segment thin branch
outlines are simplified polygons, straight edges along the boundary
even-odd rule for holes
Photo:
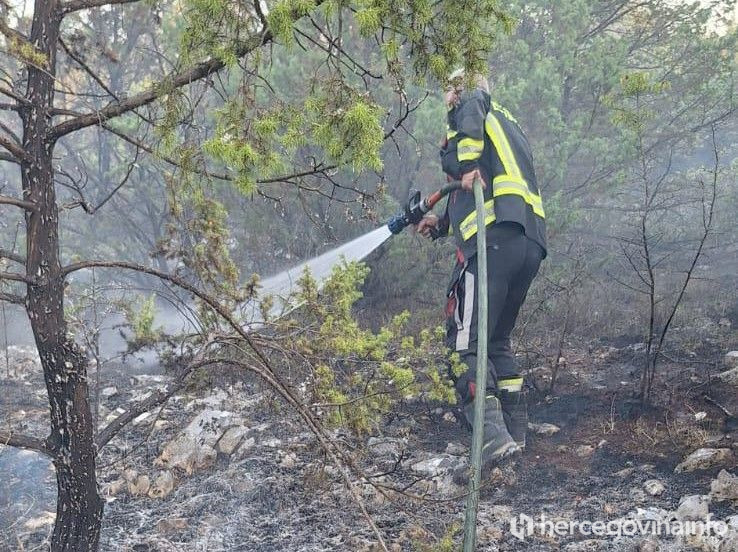
[[[53,128],[52,134],[55,139],[80,129],[95,125],[100,125],[106,121],[151,103],[175,89],[180,88],[207,77],[219,71],[225,67],[225,62],[220,59],[210,59],[184,71],[168,76],[145,91],[124,100],[113,102],[98,111],[80,116],[60,123]],[[254,41],[241,45],[236,52],[236,56],[240,58],[256,50],[262,46],[272,41],[273,37],[272,33],[268,30]]]
[[[0,280],[5,280],[21,282],[31,285],[33,285],[36,283],[35,280],[25,275],[9,272],[0,272]]]
[[[8,205],[12,205],[31,211],[37,211],[37,207],[34,203],[16,198],[4,195],[0,195],[0,205],[4,204]]]
[[[173,275],[134,263],[110,261],[86,261],[68,265],[61,270],[62,277],[78,270],[98,267],[127,269],[152,275],[169,282],[197,296],[225,320],[228,324],[249,346],[258,359],[258,366],[230,359],[221,359],[222,362],[240,366],[256,373],[280,395],[286,402],[292,406],[317,438],[324,449],[341,473],[351,494],[378,540],[381,549],[387,552],[387,548],[381,533],[368,512],[363,500],[355,490],[348,472],[344,466],[348,466],[367,481],[371,482],[348,454],[335,444],[320,423],[310,411],[298,398],[289,386],[279,378],[262,350],[258,347],[253,338],[237,321],[227,308],[204,291]]]
[[[0,259],[8,259],[16,262],[20,264],[25,266],[26,260],[24,257],[13,252],[5,249],[0,248]]]
[[[9,162],[16,164],[21,164],[19,160],[14,156],[8,153],[2,152],[0,152],[0,161],[4,161]]]
[[[13,141],[5,136],[0,135],[0,145],[13,155],[14,159],[13,160],[18,163],[30,163],[32,159],[23,148]]]
[[[52,456],[52,452],[45,440],[43,440],[11,431],[0,431],[0,444],[17,448],[21,448],[36,451],[49,456]]]
[[[72,0],[63,5],[62,13],[65,15],[78,11],[113,5],[127,4],[138,2],[142,0]]]
[[[99,432],[95,442],[99,451],[102,448],[111,440],[129,423],[140,415],[164,403],[186,385],[186,378],[193,371],[206,365],[216,363],[216,360],[198,360],[189,364],[178,376],[176,381],[172,386],[165,390],[159,390],[144,400],[137,403],[118,416]]]
[[[25,297],[18,295],[4,292],[0,292],[0,301],[8,302],[14,304],[25,305]]]
[[[0,87],[0,94],[2,94],[16,100],[18,102],[24,106],[30,105],[30,101],[18,93],[10,89],[4,87]]]
[[[256,180],[256,184],[288,183],[310,192],[316,192],[320,193],[319,190],[312,188],[293,182],[293,180],[309,176],[325,175],[326,172],[339,168],[338,164],[324,165],[319,162],[309,169],[287,175],[283,175],[271,178],[261,179]],[[170,157],[160,155],[152,148],[137,139],[130,136],[118,130],[104,122],[101,126],[118,137],[144,151],[161,159],[167,163],[181,168],[181,163]],[[206,169],[188,169],[198,175],[225,181],[234,181],[233,177],[227,174],[214,172]],[[362,193],[351,188],[350,191]]]
[[[102,89],[115,99],[118,100],[118,97],[102,80],[84,61],[83,59],[75,54],[60,37],[59,42],[67,55],[79,65]]]

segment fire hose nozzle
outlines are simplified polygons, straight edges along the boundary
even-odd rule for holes
[[[399,212],[390,219],[387,224],[390,231],[394,234],[398,234],[407,226],[413,224],[417,224],[430,209],[425,200],[421,200],[420,191],[416,190],[411,190],[408,200],[403,211]]]
[[[460,188],[460,183],[455,182],[445,186],[439,190],[422,199],[418,190],[411,190],[406,204],[404,210],[391,217],[387,225],[392,234],[398,234],[407,226],[413,224],[417,224],[422,220],[423,216],[431,210],[439,200],[453,191]]]

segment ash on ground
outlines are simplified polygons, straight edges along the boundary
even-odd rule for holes
[[[735,383],[726,374],[735,367],[721,366],[720,378],[706,368],[681,369],[668,384],[680,399],[645,410],[627,398],[633,393],[635,346],[615,347],[602,344],[569,353],[557,393],[548,396],[531,389],[531,421],[527,451],[488,474],[482,493],[478,523],[479,551],[657,551],[698,550],[724,552],[738,551],[738,446],[729,413],[738,411]],[[337,469],[294,413],[257,381],[228,381],[173,397],[164,407],[142,415],[105,447],[99,457],[99,481],[106,504],[100,549],[128,551],[378,551],[374,536]],[[352,480],[391,551],[438,551],[444,536],[459,544],[466,490],[453,484],[452,472],[465,465],[470,439],[457,420],[458,411],[451,405],[409,403],[393,414],[371,435],[358,436],[336,429],[331,437],[345,446],[374,485]],[[44,550],[54,522],[55,481],[52,464],[38,453],[0,448],[0,550]],[[614,536],[529,534],[522,539],[511,532],[511,520],[522,515],[565,522],[634,520],[669,523],[713,519],[727,528],[723,535],[628,535]],[[1,371],[3,419],[15,430],[42,437],[48,424],[42,375],[32,350],[15,347],[13,371]],[[131,405],[172,382],[166,374],[107,369],[93,388],[99,395],[98,423],[101,428]],[[530,380],[544,381],[545,366],[530,370]]]

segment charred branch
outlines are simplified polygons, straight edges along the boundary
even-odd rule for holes
[[[0,431],[0,444],[8,446],[36,451],[49,456],[53,456],[53,452],[45,440],[39,439],[12,431],[8,432],[4,431]]]
[[[24,163],[29,163],[33,160],[24,149],[18,144],[6,136],[0,134],[0,145],[10,153],[13,157],[5,159],[15,162],[19,164]]]
[[[24,106],[31,105],[28,99],[24,97],[20,94],[10,89],[4,87],[0,87],[0,93],[13,99],[20,104]]]
[[[27,260],[22,256],[18,254],[11,251],[0,248],[0,259],[7,259],[15,262],[25,266]]]
[[[0,301],[8,302],[9,303],[21,305],[25,305],[25,297],[15,294],[8,293],[4,292],[0,292]]]
[[[94,72],[82,58],[69,48],[67,44],[60,37],[59,42],[67,55],[75,62],[108,94],[115,99],[118,100],[118,96],[109,88],[98,74]],[[74,115],[80,116],[80,114],[76,114]],[[63,114],[69,114],[68,112]]]
[[[35,280],[27,276],[21,274],[9,272],[0,272],[0,280],[5,280],[21,282],[31,285],[33,285],[37,282]]]
[[[19,160],[11,154],[3,152],[0,152],[0,161],[4,161],[9,162],[16,164],[21,164]]]
[[[165,390],[159,390],[144,400],[139,402],[117,417],[98,433],[96,440],[96,445],[99,450],[112,440],[123,428],[138,416],[163,404],[175,394],[183,389],[187,383],[187,377],[194,371],[204,366],[217,362],[213,360],[197,360],[189,364],[179,373],[175,383]]]
[[[11,205],[19,207],[29,211],[37,211],[37,208],[35,204],[31,202],[12,197],[3,195],[0,195],[0,205]]]

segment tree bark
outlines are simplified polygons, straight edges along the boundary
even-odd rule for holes
[[[28,66],[28,82],[26,94],[29,104],[23,113],[23,149],[31,159],[21,167],[24,199],[34,204],[35,210],[26,212],[27,244],[26,276],[35,280],[28,284],[26,306],[42,366],[49,399],[51,427],[48,443],[57,472],[57,515],[51,546],[52,551],[84,552],[97,550],[104,503],[98,493],[95,469],[94,429],[89,405],[86,358],[68,335],[64,311],[64,279],[59,260],[58,214],[53,177],[52,156],[55,142],[50,131],[50,111],[53,105],[56,47],[62,15],[59,0],[36,0],[30,39],[34,46],[47,57],[45,69]]]

